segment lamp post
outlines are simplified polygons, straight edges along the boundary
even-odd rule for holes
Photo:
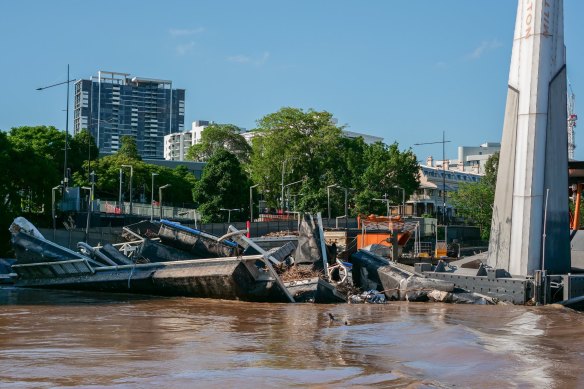
[[[93,170],[90,174],[91,190],[91,211],[93,211],[93,205],[94,207],[93,201],[94,203],[95,185],[95,173]]]
[[[93,186],[91,187],[81,187],[81,189],[88,190],[89,192],[89,197],[87,213],[86,227],[85,236],[85,241],[87,244],[88,240],[88,237],[90,225],[91,211],[91,204],[90,206],[93,196]]]
[[[445,175],[445,143],[451,142],[445,140],[445,131],[443,131],[442,141],[430,142],[419,143],[415,143],[416,146],[422,145],[437,144],[442,143],[442,178],[443,188],[442,192],[443,202],[442,212],[443,216],[443,223],[446,224],[446,198]]]
[[[250,186],[249,191],[250,189],[250,222],[253,222],[253,189],[259,186],[259,184],[254,184],[256,185]]]
[[[167,188],[171,186],[171,184],[166,184],[164,185],[159,187],[159,203],[160,215],[160,219],[164,218],[163,217],[162,198],[162,190]]]
[[[327,191],[327,200],[328,216],[328,220],[332,219],[331,218],[331,214],[330,199],[330,189],[333,188],[334,188],[338,186],[335,182],[335,184],[329,185],[326,187]]]
[[[239,209],[228,209],[222,208],[219,210],[224,211],[228,211],[228,223],[230,223],[230,218],[231,212],[240,211],[242,210],[238,208]]]
[[[123,169],[121,168],[119,168],[119,199],[118,203],[120,208],[120,210],[123,214],[122,194],[123,175]]]
[[[151,173],[152,178],[151,191],[151,217],[150,219],[151,223],[153,221],[154,209],[154,177],[158,175],[158,173]]]
[[[345,228],[347,228],[348,222],[348,194],[349,190],[353,191],[356,189],[354,188],[349,188],[345,187],[344,190],[345,197],[344,201],[345,201],[344,205],[345,219]]]
[[[68,185],[67,156],[68,142],[69,130],[68,132],[69,122],[69,87],[70,83],[76,81],[76,79],[70,80],[69,63],[67,66],[67,81],[65,81],[47,86],[36,88],[37,91],[48,89],[53,87],[65,84],[67,85],[66,106],[66,134],[65,138],[64,161],[64,171],[63,188],[66,188]]]
[[[56,198],[55,191],[61,188],[60,184],[59,186],[52,187],[52,214],[53,234],[53,241],[55,240],[56,230],[56,208],[55,204]]]
[[[380,199],[374,198],[373,200],[382,202],[386,203],[387,211],[387,216],[389,219],[390,214],[389,199],[387,198],[387,194],[384,194],[382,199]]]
[[[122,164],[124,165],[120,165],[124,168],[130,168],[130,186],[129,190],[130,204],[130,212],[128,213],[132,214],[133,212],[133,201],[132,197],[133,195],[132,191],[133,171],[133,165],[128,165]]]
[[[402,192],[402,211],[401,213],[404,217],[405,215],[405,189],[401,187],[397,186],[393,186],[393,188],[398,189],[400,189]]]
[[[285,189],[293,185],[303,182],[305,180],[300,180],[284,185],[282,193],[284,196],[285,190]],[[284,212],[284,208],[288,209],[286,208],[288,207],[282,207]],[[284,206],[284,199],[282,202]]]

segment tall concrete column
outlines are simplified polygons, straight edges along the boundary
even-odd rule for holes
[[[563,0],[519,0],[512,53],[505,116],[489,249],[488,264],[493,267],[507,269],[512,275],[530,275],[536,270],[544,268],[553,273],[565,273],[570,271],[570,256],[568,198],[566,75],[563,18]]]

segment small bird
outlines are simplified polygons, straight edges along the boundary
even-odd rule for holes
[[[336,318],[335,318],[333,314],[329,312],[328,314],[329,316],[330,322],[339,322],[340,320]]]

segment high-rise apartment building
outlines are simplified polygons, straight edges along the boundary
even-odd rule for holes
[[[134,77],[126,73],[99,71],[97,76],[77,81],[75,87],[74,133],[77,133],[85,128],[89,130],[96,142],[101,153],[115,153],[121,147],[121,137],[126,135],[134,137],[141,157],[145,159],[163,159],[164,147],[164,136],[171,133],[184,131],[185,89],[172,89],[172,81]]]

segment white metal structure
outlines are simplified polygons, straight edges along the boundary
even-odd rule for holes
[[[568,129],[568,156],[570,160],[574,160],[574,149],[576,148],[575,141],[575,137],[574,130],[576,126],[577,118],[575,107],[575,95],[573,91],[570,83],[568,83],[569,89],[567,99]]]

